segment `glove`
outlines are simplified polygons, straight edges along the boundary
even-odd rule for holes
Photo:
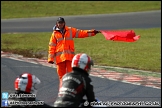
[[[101,32],[97,30],[96,30],[95,30],[92,32],[96,34]]]
[[[55,63],[52,61],[48,61],[48,63],[53,64]]]

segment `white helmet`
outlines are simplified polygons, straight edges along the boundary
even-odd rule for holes
[[[35,94],[37,93],[36,85],[39,84],[40,84],[41,81],[34,75],[33,75],[29,73],[25,73],[21,74],[17,79],[16,77],[15,84],[15,90],[23,91],[23,92]]]
[[[72,62],[72,67],[77,67],[82,69],[88,72],[89,74],[90,72],[91,68],[91,64],[93,67],[94,63],[93,65],[93,59],[92,61],[91,56],[90,58],[87,54],[83,53],[81,54],[77,54],[73,57]]]

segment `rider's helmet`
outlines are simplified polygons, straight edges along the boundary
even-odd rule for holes
[[[82,54],[77,54],[73,57],[72,62],[72,68],[77,67],[84,70],[88,73],[90,73],[91,67],[92,66],[94,65],[93,60],[90,58],[92,57],[90,57],[86,54],[84,53],[80,53]]]
[[[37,92],[37,90],[36,85],[40,84],[41,81],[34,75],[29,73],[24,73],[20,75],[18,75],[20,76],[16,78],[15,83],[15,90],[18,91],[23,91],[21,92],[36,94]]]

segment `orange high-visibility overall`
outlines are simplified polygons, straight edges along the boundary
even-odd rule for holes
[[[81,30],[71,27],[69,27],[65,26],[65,30],[66,30],[64,34],[64,35],[59,32],[60,31],[54,30],[53,32],[50,39],[49,44],[48,57],[48,61],[55,61],[55,62],[57,66],[57,71],[60,81],[61,79],[65,73],[73,71],[72,70],[71,64],[72,60],[73,56],[74,58],[75,53],[74,53],[75,51],[73,38],[83,38],[91,36],[93,36],[96,34],[90,31],[94,31],[92,30]]]

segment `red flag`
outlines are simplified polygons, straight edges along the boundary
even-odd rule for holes
[[[135,32],[132,30],[120,30],[112,31],[104,30],[100,30],[100,31],[104,36],[106,40],[119,41],[128,42],[132,42],[137,41],[140,37],[140,35],[138,35],[136,36]]]

